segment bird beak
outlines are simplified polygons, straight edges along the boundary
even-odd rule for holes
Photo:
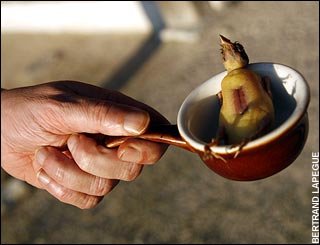
[[[224,35],[219,34],[220,38],[221,45],[222,44],[232,44],[230,40],[223,36]]]

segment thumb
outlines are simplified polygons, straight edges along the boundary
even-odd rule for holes
[[[81,132],[90,133],[99,133],[112,136],[133,135],[138,135],[143,133],[148,126],[150,119],[149,115],[147,112],[137,108],[108,101],[98,101],[89,99],[91,100],[82,100],[77,103],[72,103],[63,108],[63,120],[69,131],[68,133],[77,133]]]

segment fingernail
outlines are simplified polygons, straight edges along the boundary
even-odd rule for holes
[[[142,153],[137,149],[131,146],[128,146],[122,150],[119,155],[120,159],[123,161],[135,163],[140,163],[142,160]]]
[[[50,182],[50,177],[42,170],[41,170],[37,173],[37,177],[38,181],[45,185],[48,185]]]
[[[144,111],[138,110],[132,110],[132,111],[127,113],[124,119],[124,128],[128,133],[133,134],[135,135],[140,134],[145,130],[148,125],[150,118],[148,113]]]
[[[44,162],[47,157],[48,153],[48,150],[47,149],[42,147],[43,148],[38,149],[36,152],[36,160],[39,165],[42,166],[44,165]]]

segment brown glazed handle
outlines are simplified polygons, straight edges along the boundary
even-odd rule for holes
[[[106,147],[111,148],[117,147],[125,141],[130,138],[135,138],[147,140],[154,142],[163,143],[176,146],[192,152],[196,152],[195,151],[190,145],[189,146],[185,140],[183,140],[179,133],[177,125],[173,125],[169,124],[167,125],[153,125],[143,134],[135,136],[120,136],[108,137],[105,142]]]

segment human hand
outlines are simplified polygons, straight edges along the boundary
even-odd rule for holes
[[[135,139],[129,139],[116,149],[108,149],[98,140],[103,136],[128,136],[141,134],[145,131],[150,123],[169,123],[166,119],[153,109],[144,104],[115,91],[111,91],[76,81],[58,81],[35,86],[1,91],[1,166],[9,174],[38,188],[44,189],[61,201],[83,209],[95,207],[102,199],[108,193],[115,187],[120,180],[130,181],[135,179],[141,172],[143,165],[152,164],[159,160],[166,149],[166,145]]]

